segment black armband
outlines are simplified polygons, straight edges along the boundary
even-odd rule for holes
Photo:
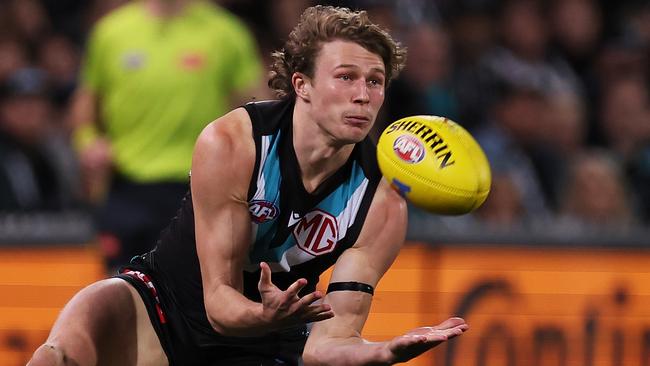
[[[368,284],[357,282],[333,282],[335,283],[330,283],[327,289],[327,293],[335,291],[356,291],[365,292],[371,295],[375,294],[374,293],[374,288]]]

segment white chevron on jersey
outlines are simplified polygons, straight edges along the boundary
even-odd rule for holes
[[[293,211],[292,211],[288,219],[288,222],[287,226],[290,227],[297,223],[301,221],[302,217],[297,213]]]
[[[258,169],[257,186],[257,190],[252,200],[263,200],[265,197],[265,188],[264,167],[268,154],[268,150],[270,142],[271,136],[261,136],[261,153],[259,165]]]

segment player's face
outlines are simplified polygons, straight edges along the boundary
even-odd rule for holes
[[[315,61],[315,69],[311,87],[310,100],[312,117],[324,132],[340,143],[355,143],[360,141],[367,135],[375,121],[378,112],[384,100],[385,84],[385,66],[380,56],[367,50],[358,44],[346,41],[337,40],[328,43],[324,43]]]

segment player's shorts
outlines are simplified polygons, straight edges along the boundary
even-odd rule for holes
[[[150,320],[171,366],[227,366],[302,366],[301,355],[308,333],[306,327],[302,327],[266,335],[262,337],[226,337],[215,334],[215,345],[203,346],[194,341],[194,331],[185,315],[175,306],[172,294],[156,277],[148,263],[146,255],[133,258],[129,265],[121,268],[116,276],[130,283],[139,293],[146,307]]]

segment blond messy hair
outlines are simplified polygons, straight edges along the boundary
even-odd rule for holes
[[[279,98],[288,98],[296,95],[290,79],[295,72],[300,72],[310,77],[314,76],[315,61],[323,43],[335,40],[341,40],[355,42],[369,51],[378,55],[382,58],[386,71],[386,80],[390,81],[397,76],[404,66],[406,57],[406,49],[393,39],[387,31],[370,21],[366,11],[355,11],[345,8],[318,5],[306,9],[302,14],[299,22],[289,35],[288,39],[281,50],[272,53],[273,60],[268,86],[273,89]]]

